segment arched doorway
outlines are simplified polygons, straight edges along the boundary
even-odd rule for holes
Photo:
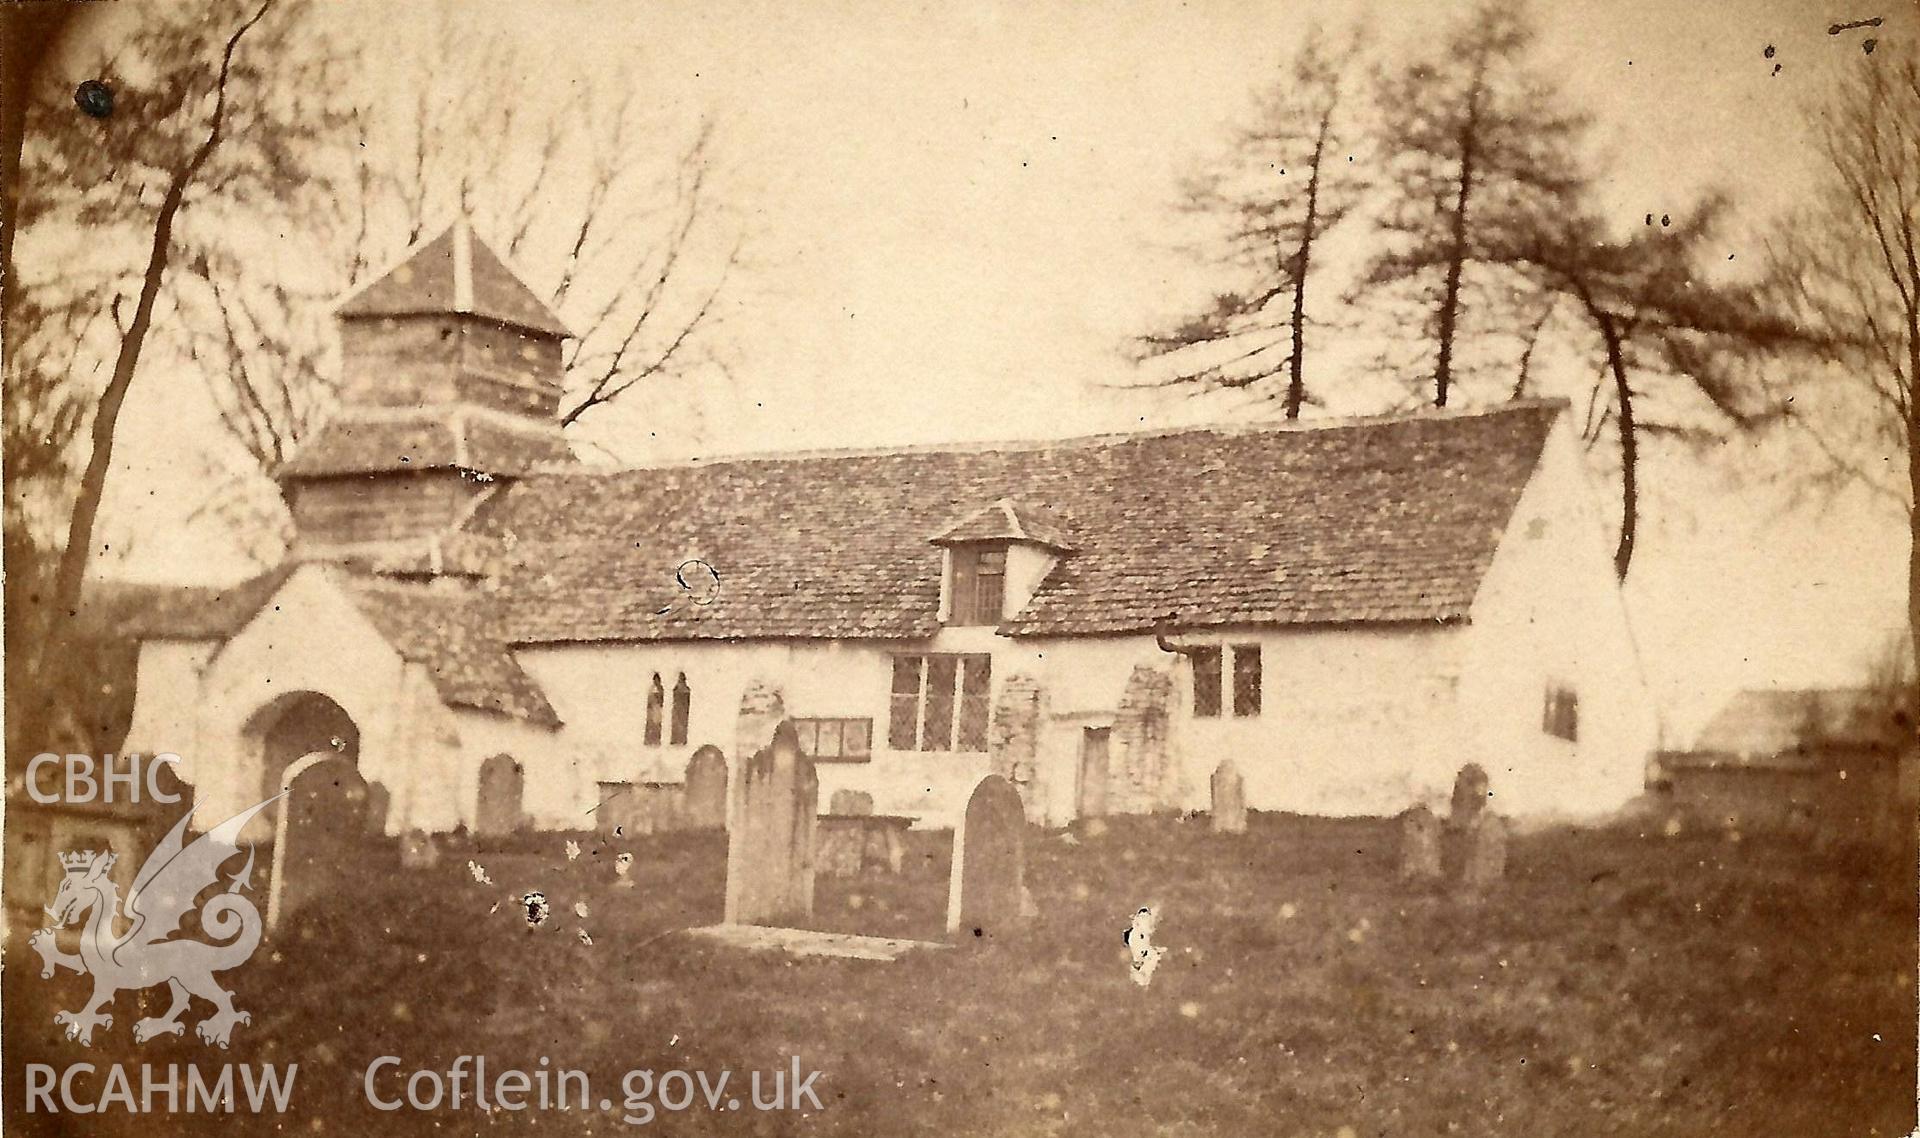
[[[524,773],[521,765],[508,754],[496,754],[483,762],[479,774],[478,802],[475,821],[476,833],[481,836],[499,836],[515,833],[521,828]]]
[[[360,746],[360,731],[348,713],[333,699],[317,692],[305,691],[284,694],[256,712],[249,725],[249,734],[259,737],[262,761],[260,787],[262,799],[280,793],[288,765],[304,756],[317,753],[340,757],[357,766]]]

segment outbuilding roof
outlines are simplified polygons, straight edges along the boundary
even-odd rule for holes
[[[1752,689],[1736,692],[1702,730],[1694,750],[1741,756],[1769,756],[1824,746],[1869,746],[1883,741],[1870,705],[1873,692],[1862,688],[1831,688],[1823,689]]]

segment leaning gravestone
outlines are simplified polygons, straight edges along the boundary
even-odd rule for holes
[[[1457,774],[1452,793],[1448,823],[1454,830],[1464,830],[1472,826],[1487,808],[1490,791],[1490,781],[1485,769],[1476,763],[1467,763]]]
[[[1025,813],[1020,794],[1007,779],[990,774],[980,781],[968,802],[955,836],[948,914],[948,932],[987,937],[1011,928],[1023,918]]]
[[[275,925],[317,898],[349,887],[374,867],[361,864],[376,848],[367,838],[368,785],[350,759],[315,754],[291,763],[276,828],[269,888],[268,925]]]
[[[696,750],[687,764],[684,785],[684,816],[687,827],[697,829],[724,829],[727,823],[727,768],[724,754],[719,748],[708,744]]]
[[[1421,803],[1401,814],[1401,835],[1399,873],[1403,879],[1420,881],[1435,880],[1442,876],[1441,826],[1439,820],[1430,808]]]
[[[1495,813],[1487,812],[1480,815],[1465,833],[1465,857],[1462,865],[1460,883],[1465,889],[1477,891],[1495,887],[1503,878],[1506,870],[1508,833],[1506,821]]]
[[[1247,826],[1244,780],[1231,758],[1221,761],[1211,777],[1212,810],[1211,824],[1215,833],[1245,833]]]
[[[813,905],[815,820],[819,787],[812,762],[801,752],[793,723],[783,721],[774,732],[771,743],[741,765],[735,810],[729,832],[725,921],[729,924],[793,924],[810,917]]]

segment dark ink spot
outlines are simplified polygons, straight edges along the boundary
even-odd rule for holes
[[[1862,44],[1863,52],[1871,55],[1877,46],[1877,39],[1873,38],[1866,38]]]
[[[97,80],[86,80],[79,84],[74,95],[75,103],[82,112],[97,119],[106,117],[112,113],[114,99],[112,91],[104,82]]]
[[[983,930],[979,927],[975,927],[973,930],[973,935],[978,938],[983,936]]]
[[[1770,60],[1774,58],[1776,54],[1776,49],[1774,45],[1768,44],[1763,52],[1763,57]]]
[[[526,920],[529,928],[536,928],[545,923],[549,914],[549,905],[543,891],[532,891],[523,896],[522,901],[526,911]]]
[[[1875,17],[1871,18],[1842,23],[1836,23],[1829,26],[1828,31],[1829,36],[1836,36],[1846,31],[1862,28],[1879,28],[1884,22],[1884,17]]]

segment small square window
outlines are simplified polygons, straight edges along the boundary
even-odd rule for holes
[[[1572,689],[1561,685],[1548,685],[1545,696],[1543,714],[1543,730],[1546,734],[1572,742],[1578,742],[1578,696]]]

